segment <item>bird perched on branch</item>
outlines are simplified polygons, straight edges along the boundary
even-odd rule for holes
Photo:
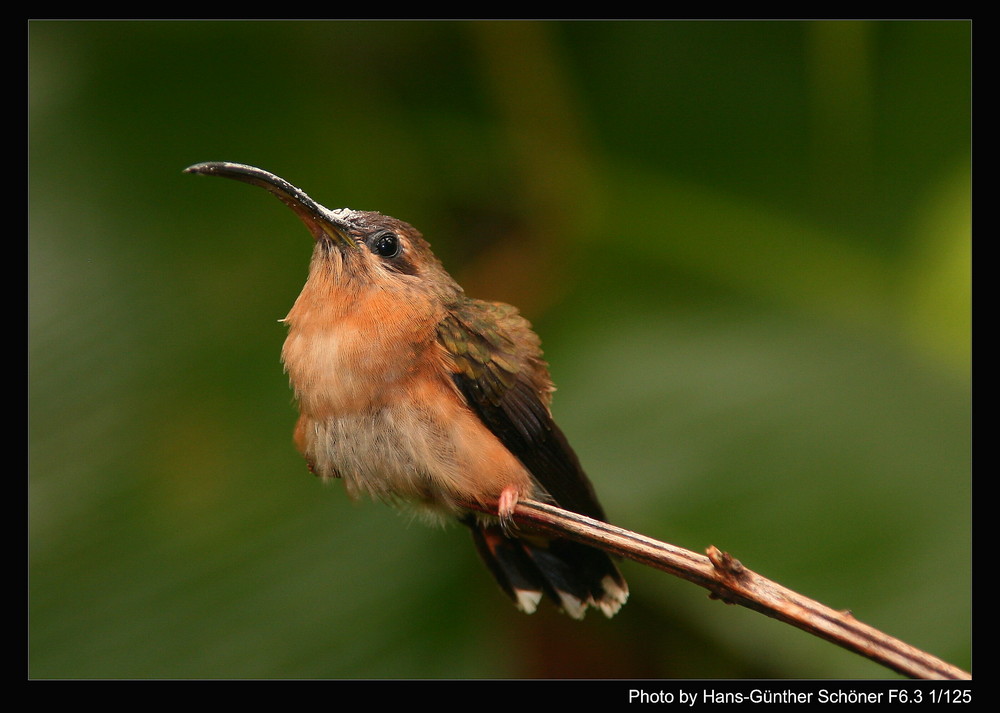
[[[456,518],[469,527],[480,554],[501,587],[524,612],[532,613],[545,594],[573,618],[582,618],[590,606],[614,616],[628,597],[627,583],[605,552],[567,540],[513,528],[510,519],[519,499],[540,500],[600,520],[606,519],[592,486],[548,408],[553,388],[538,338],[526,320],[510,305],[469,298],[441,265],[420,233],[405,222],[374,212],[326,209],[287,181],[259,168],[228,162],[208,162],[188,167],[188,173],[227,177],[264,188],[293,210],[313,235],[314,243],[307,283],[285,319],[289,331],[281,354],[301,412],[293,438],[312,471],[324,479],[340,478],[351,495],[366,494],[391,502],[416,503],[429,512]],[[476,515],[461,506],[464,501],[495,506],[496,516]]]

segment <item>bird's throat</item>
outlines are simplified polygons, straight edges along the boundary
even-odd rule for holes
[[[436,358],[435,326],[441,312],[429,298],[418,292],[386,289],[320,278],[313,274],[285,319],[289,331],[282,352],[282,357],[302,413],[321,419],[378,408],[395,398],[409,381],[437,367],[443,375],[445,368],[440,357]]]

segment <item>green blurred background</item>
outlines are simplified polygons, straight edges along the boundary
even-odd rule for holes
[[[305,278],[311,238],[290,212],[258,188],[182,174],[184,166],[207,159],[246,162],[277,172],[328,206],[379,210],[416,224],[470,295],[516,303],[540,331],[558,387],[553,410],[585,464],[614,523],[699,552],[713,543],[770,578],[962,667],[971,666],[970,23],[957,22],[30,22],[29,38],[29,674],[36,678],[894,677],[887,669],[761,615],[714,601],[689,583],[626,561],[633,597],[618,618],[574,622],[550,609],[522,616],[497,591],[462,529],[430,529],[380,504],[356,501],[310,476],[290,441],[296,411],[278,359],[285,315]]]

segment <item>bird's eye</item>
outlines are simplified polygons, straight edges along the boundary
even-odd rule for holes
[[[383,231],[376,234],[370,238],[369,243],[370,248],[373,253],[383,257],[390,258],[398,256],[401,250],[401,244],[398,236],[394,233],[390,231]]]

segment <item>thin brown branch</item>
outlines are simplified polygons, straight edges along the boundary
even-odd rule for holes
[[[763,577],[744,567],[738,560],[712,546],[705,556],[599,521],[546,504],[525,500],[517,505],[512,519],[520,526],[544,531],[597,547],[611,553],[670,573],[708,589],[713,597],[728,603],[741,605],[792,625],[868,658],[908,677],[923,679],[971,679],[971,674],[909,645],[855,619],[850,612],[834,610]],[[497,512],[481,505],[468,503],[468,508],[486,512]]]

